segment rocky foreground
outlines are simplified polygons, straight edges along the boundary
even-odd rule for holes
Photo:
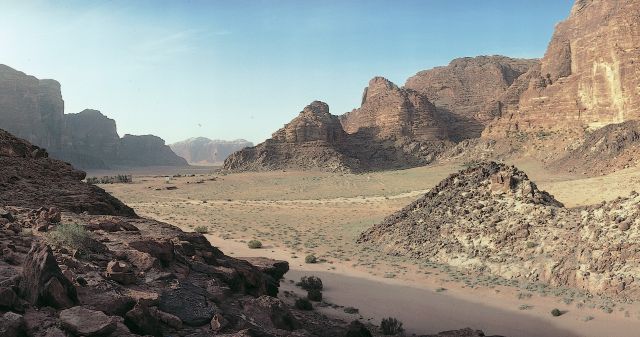
[[[593,293],[632,299],[640,299],[640,283],[636,279],[640,273],[640,194],[634,193],[630,196],[588,207],[568,209],[546,192],[539,190],[526,174],[512,166],[489,162],[477,165],[452,175],[440,183],[424,196],[365,232],[359,239],[359,243],[370,243],[391,254],[430,260],[464,268],[485,272],[506,278],[578,288]]]
[[[139,217],[128,207],[99,188],[82,182],[84,173],[63,162],[49,158],[46,151],[0,130],[0,291],[0,337],[120,337],[153,336],[301,337],[306,336],[330,337],[339,336],[358,337],[379,336],[377,327],[329,318],[315,311],[299,310],[277,297],[280,280],[289,269],[287,261],[276,261],[263,258],[239,259],[227,256],[211,245],[202,234],[186,233],[171,225]],[[484,337],[481,331],[466,329],[442,333],[436,336]]]

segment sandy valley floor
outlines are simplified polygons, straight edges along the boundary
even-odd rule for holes
[[[134,173],[134,183],[101,186],[135,209],[139,214],[168,222],[189,231],[204,225],[212,243],[227,253],[236,256],[257,255],[289,260],[292,268],[283,287],[287,291],[297,291],[290,281],[306,274],[320,275],[326,286],[325,298],[331,303],[359,308],[359,314],[345,314],[339,306],[321,308],[329,313],[347,317],[377,320],[389,314],[403,320],[409,332],[426,333],[470,326],[492,334],[512,336],[632,336],[640,329],[640,306],[632,303],[620,303],[600,298],[589,298],[569,289],[546,289],[542,291],[528,291],[527,285],[482,275],[474,275],[425,261],[418,263],[381,254],[373,248],[355,244],[355,238],[366,228],[406,205],[451,173],[461,168],[457,164],[449,164],[398,171],[351,175],[311,172],[274,172],[219,175],[211,169],[199,167],[196,171],[160,170]],[[545,190],[570,207],[590,204],[628,194],[633,190],[640,190],[640,169],[630,169],[607,176],[587,178],[549,172],[534,162],[522,161],[515,163]],[[262,250],[247,249],[246,241],[257,239],[266,244]],[[312,253],[323,260],[318,264],[304,264],[304,256]],[[554,307],[568,312],[560,317],[552,317],[549,313]],[[168,180],[164,175],[183,174]]]

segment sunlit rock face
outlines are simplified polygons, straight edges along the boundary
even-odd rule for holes
[[[414,140],[439,140],[447,138],[447,132],[443,121],[439,119],[438,113],[434,105],[424,96],[411,89],[400,88],[390,81],[382,77],[375,77],[369,83],[368,87],[364,90],[361,107],[350,112],[340,117],[344,130],[350,134],[361,133],[379,140],[407,138]]]
[[[449,136],[457,140],[478,137],[486,124],[492,120],[505,101],[509,101],[513,95],[506,95],[507,91],[519,77],[535,66],[539,64],[539,60],[510,58],[503,56],[480,56],[460,58],[451,61],[449,65],[422,71],[411,77],[406,81],[405,88],[414,90],[423,95],[436,106],[441,115],[450,115],[447,123]]]
[[[597,128],[610,124],[640,119],[640,10],[640,1],[576,0],[568,19],[558,24],[547,51],[539,67],[535,67],[522,77],[518,84],[522,90],[516,104],[505,105],[501,110],[501,117],[485,131],[485,136],[500,137],[512,132],[531,131],[538,129]]]

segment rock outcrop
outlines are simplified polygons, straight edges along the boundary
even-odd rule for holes
[[[416,141],[448,140],[445,121],[438,113],[435,106],[425,97],[410,89],[400,88],[385,78],[375,77],[369,82],[369,86],[364,90],[361,107],[341,116],[340,120],[345,131],[351,134],[358,133],[377,140],[400,139],[404,138]]]
[[[15,137],[4,130],[0,130],[0,166],[2,170],[0,177],[0,204],[35,208],[56,206],[64,210],[75,212],[88,212],[92,214],[135,215],[133,210],[98,187],[81,182],[86,176],[85,172],[77,170],[67,163],[49,158],[45,150]]]
[[[480,56],[455,59],[449,65],[419,72],[406,81],[405,88],[412,89],[423,95],[437,107],[441,115],[450,115],[450,120],[447,126],[452,138],[458,140],[479,137],[485,125],[493,119],[499,112],[504,100],[511,96],[505,94],[519,77],[538,64],[537,60],[507,58],[503,56]],[[502,101],[497,98],[505,96]]]
[[[640,197],[636,192],[627,198],[620,198],[614,201],[580,209],[568,209],[546,192],[538,190],[525,174],[514,167],[488,162],[459,172],[444,180],[425,195],[400,211],[390,216],[361,235],[359,242],[372,244],[391,254],[435,261],[459,267],[488,272],[505,278],[533,282],[544,282],[556,286],[569,286],[595,293],[636,299],[640,298],[640,285],[635,278],[640,270],[640,255],[635,238],[640,235],[640,226],[638,204]]]
[[[529,132],[541,130],[552,130],[598,128],[608,124],[640,119],[640,72],[637,65],[640,59],[640,5],[638,1],[577,0],[567,20],[557,25],[555,32],[544,57],[539,65],[528,71],[519,85],[521,92],[515,104],[504,106],[499,119],[488,127],[483,136],[498,138],[519,132]]]
[[[173,152],[179,156],[187,160],[188,164],[198,164],[221,165],[228,156],[235,152],[243,149],[247,147],[252,147],[254,143],[241,139],[231,141],[219,140],[213,140],[203,137],[197,137],[174,143],[169,145]]]
[[[84,169],[103,169],[122,166],[186,166],[187,162],[173,153],[160,138],[153,136],[136,136],[126,135],[122,140],[118,135],[115,122],[95,110],[85,110],[76,114],[64,114],[64,103],[62,99],[60,84],[53,80],[39,80],[4,65],[0,65],[0,128],[41,147],[46,148],[52,157],[71,162],[74,166]]]

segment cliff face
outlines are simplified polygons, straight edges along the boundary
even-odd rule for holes
[[[441,140],[447,138],[447,132],[444,123],[439,117],[435,107],[427,98],[410,89],[400,88],[385,78],[375,77],[369,82],[369,86],[364,90],[361,107],[341,116],[340,120],[346,132],[353,134],[357,133],[364,134],[378,140],[406,138],[417,140]]]
[[[173,152],[179,156],[187,160],[188,164],[204,164],[221,165],[228,156],[234,152],[244,148],[254,146],[251,142],[241,139],[231,141],[221,140],[214,140],[203,137],[198,137],[189,139],[169,145]]]
[[[187,165],[186,161],[176,155],[158,137],[144,136],[131,136],[121,139],[118,135],[115,121],[106,117],[96,110],[85,110],[76,114],[64,114],[64,103],[62,99],[60,84],[53,80],[39,80],[4,65],[0,65],[0,126],[11,133],[46,149],[55,157],[70,162],[77,167],[85,169],[105,169],[116,166],[139,166],[160,165],[164,166]],[[139,149],[147,152],[137,154],[131,153]]]
[[[500,118],[487,129],[485,136],[500,137],[515,131],[530,131],[538,129],[565,129],[598,128],[608,124],[640,119],[640,72],[638,66],[640,59],[640,1],[577,0],[568,19],[558,25],[540,66],[532,69],[525,75],[527,82],[521,84],[525,89],[520,95],[517,106],[505,110]]]
[[[63,141],[63,135],[64,123],[63,119],[64,105],[61,94],[59,83],[53,80],[41,80],[0,64],[0,127],[16,135],[29,141],[55,151],[61,149]]]
[[[502,104],[499,99],[516,80],[531,68],[538,64],[538,60],[517,59],[500,56],[480,56],[473,58],[462,58],[453,60],[449,65],[419,72],[406,81],[405,88],[413,89],[423,95],[436,106],[442,115],[449,114],[452,118],[448,125],[451,136],[457,140],[478,137],[486,124],[494,117]]]

